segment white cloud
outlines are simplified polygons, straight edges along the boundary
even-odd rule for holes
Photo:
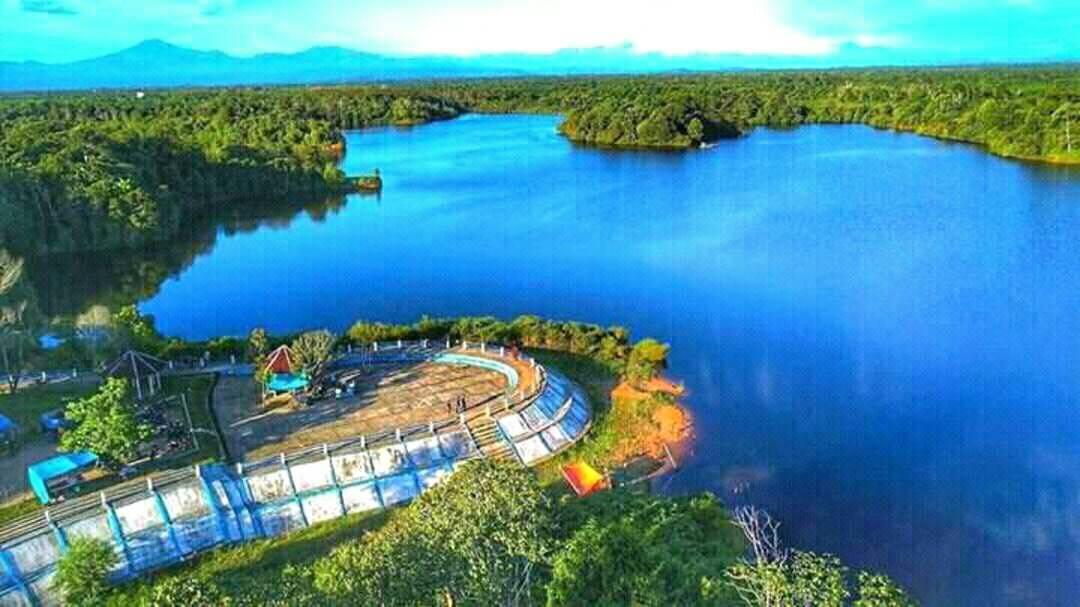
[[[719,0],[547,0],[521,0],[517,2],[473,2],[464,6],[432,1],[395,4],[383,7],[365,7],[356,15],[357,33],[378,47],[409,54],[444,53],[463,55],[512,51],[540,53],[561,49],[630,44],[639,52],[659,52],[671,55],[698,53],[762,53],[792,55],[821,55],[836,49],[837,40],[806,33],[783,21],[770,2],[742,2]]]
[[[861,47],[868,48],[897,48],[903,46],[906,42],[904,38],[899,36],[891,35],[859,34],[851,37],[851,42]]]

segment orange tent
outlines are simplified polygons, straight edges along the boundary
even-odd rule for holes
[[[606,484],[606,480],[603,475],[587,463],[582,462],[578,462],[563,467],[562,472],[565,479],[578,496],[584,496],[603,488]]]

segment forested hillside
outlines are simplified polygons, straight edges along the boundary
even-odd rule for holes
[[[154,93],[141,98],[133,94],[85,95],[9,100],[0,104],[0,242],[4,247],[25,253],[60,252],[135,246],[174,237],[191,214],[209,207],[258,199],[270,202],[289,197],[335,192],[344,188],[346,179],[336,164],[343,152],[341,130],[379,124],[409,124],[458,115],[458,108],[441,100],[372,90],[338,89],[330,91],[275,90]]]
[[[560,131],[574,142],[618,147],[686,148],[747,132],[757,126],[787,127],[816,123],[859,123],[980,144],[1003,156],[1080,164],[1080,68],[1063,68],[775,72],[676,76],[435,81],[392,87],[385,86],[179,91],[152,91],[143,97],[130,93],[56,95],[0,99],[0,248],[31,254],[139,246],[173,237],[194,212],[255,199],[270,201],[342,191],[346,180],[336,165],[342,151],[341,130],[381,124],[412,124],[453,117],[463,112],[545,112],[565,115]]]
[[[771,72],[676,76],[527,80],[508,80],[484,83],[447,83],[426,91],[481,112],[553,112],[567,115],[562,131],[573,140],[613,145],[685,147],[725,135],[732,126],[743,133],[757,126],[787,127],[818,123],[859,123],[980,144],[1002,156],[1080,163],[1080,70],[1076,67],[1053,68],[967,69]],[[694,137],[694,120],[717,127],[710,136]]]

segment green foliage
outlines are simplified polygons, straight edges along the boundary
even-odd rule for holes
[[[123,348],[138,350],[155,354],[161,352],[164,346],[164,340],[155,327],[155,321],[152,315],[143,315],[133,304],[121,307],[113,317],[113,323],[118,333],[117,338]]]
[[[7,375],[8,391],[12,393],[17,392],[20,374],[28,369],[32,353],[39,348],[34,336],[34,326],[35,316],[32,302],[33,298],[24,275],[24,260],[13,255],[5,249],[0,248],[0,366],[0,370]]]
[[[529,315],[524,315],[507,322],[491,317],[465,317],[450,319],[423,317],[416,323],[409,325],[391,325],[358,321],[347,331],[347,338],[354,344],[368,344],[375,341],[430,339],[444,339],[448,337],[456,340],[496,342],[575,353],[595,357],[614,370],[622,370],[629,353],[629,331],[621,327],[604,328],[597,325],[575,322],[548,320]]]
[[[70,404],[66,410],[66,417],[75,423],[75,427],[65,431],[61,437],[59,448],[63,451],[87,450],[97,455],[106,465],[117,466],[133,459],[140,444],[152,436],[153,431],[150,425],[138,422],[130,397],[127,379],[108,378],[95,394]]]
[[[93,305],[75,318],[74,323],[74,332],[78,339],[68,340],[67,344],[76,344],[85,348],[88,352],[89,363],[92,368],[96,368],[102,361],[101,353],[113,342],[115,335],[113,316],[108,308],[103,305]]]
[[[554,507],[541,490],[531,472],[511,464],[482,460],[468,463],[445,482],[423,494],[387,526],[358,543],[341,548],[315,566],[316,588],[341,604],[416,605],[433,604],[449,599],[458,605],[515,604],[532,592],[536,568],[550,559]]]
[[[1080,163],[1080,105],[1075,92],[1080,86],[1080,71],[1069,66],[1050,68],[840,70],[595,78],[502,79],[432,82],[395,87],[366,86],[158,92],[141,100],[119,93],[13,97],[0,103],[0,241],[17,254],[90,250],[139,246],[177,236],[195,215],[255,201],[266,206],[299,196],[327,195],[349,187],[335,163],[342,154],[342,130],[381,124],[411,124],[453,117],[466,111],[560,113],[566,117],[559,129],[573,141],[610,146],[683,148],[738,135],[758,126],[788,127],[806,124],[856,123],[981,144],[997,155]]]
[[[838,558],[832,555],[823,555],[810,552],[795,551],[790,566],[791,595],[793,604],[811,604],[823,607],[843,607],[850,594],[846,583],[847,570]]]
[[[352,88],[233,90],[159,93],[139,100],[122,93],[56,95],[0,100],[0,204],[0,241],[25,254],[139,246],[177,236],[192,216],[208,210],[258,200],[268,203],[302,195],[323,195],[347,188],[343,173],[334,166],[342,154],[340,130],[380,124],[408,124],[455,116],[461,111],[453,103],[421,94],[370,87]]]
[[[334,334],[326,330],[302,332],[290,345],[293,363],[305,372],[312,376],[317,375],[332,356],[336,340]]]
[[[68,607],[97,607],[102,604],[109,587],[107,578],[109,573],[119,560],[112,546],[106,542],[97,538],[80,537],[71,541],[68,550],[58,562],[54,585]]]
[[[475,111],[500,112],[562,113],[567,117],[560,129],[569,137],[580,142],[611,146],[687,147],[745,132],[757,126],[790,127],[805,124],[856,123],[981,144],[998,155],[1080,163],[1076,91],[1080,86],[1080,69],[1065,67],[970,69],[901,69],[810,71],[592,78],[510,79],[479,82],[446,82],[415,87]],[[700,121],[704,136],[699,136],[695,120]]]
[[[264,384],[266,379],[265,374],[265,368],[267,363],[267,359],[270,349],[268,336],[264,328],[253,328],[249,334],[246,350],[246,360],[253,364],[256,385],[260,386]]]
[[[142,603],[147,607],[185,607],[208,606],[222,607],[232,604],[213,580],[199,577],[169,577],[154,586],[150,599]]]
[[[0,412],[12,420],[20,427],[20,431],[28,435],[40,434],[40,417],[43,413],[62,407],[65,403],[85,397],[94,392],[97,386],[96,381],[84,377],[77,381],[39,385],[28,387],[14,394],[0,394]]]
[[[649,338],[637,342],[633,347],[630,352],[624,375],[627,380],[637,383],[644,383],[658,376],[662,370],[666,368],[667,360],[670,350],[670,346],[661,343],[653,339]]]
[[[731,597],[708,592],[701,581],[732,564],[741,552],[743,544],[722,506],[711,496],[669,499],[621,491],[598,495],[579,503],[572,502],[564,516],[564,525],[575,526],[580,518],[585,520],[561,546],[554,560],[551,580],[547,587],[547,604],[552,607],[566,605],[709,605]]]
[[[862,571],[857,574],[856,595],[853,601],[848,568],[836,556],[795,550],[783,561],[757,561],[743,560],[730,566],[725,573],[728,582],[732,588],[737,588],[743,604],[749,607],[785,607],[789,605],[812,605],[824,607],[914,607],[918,604],[884,574]],[[723,587],[715,580],[711,580],[710,585],[715,588]]]
[[[605,101],[595,106],[571,110],[559,130],[572,141],[606,146],[678,148],[694,147],[724,137],[735,137],[740,134],[736,126],[724,118],[711,118],[703,114],[699,105],[688,97],[670,101],[666,96],[641,96],[621,101]]]
[[[278,537],[253,541],[207,552],[149,578],[143,578],[120,587],[113,592],[106,604],[110,607],[127,607],[131,605],[152,606],[157,586],[175,578],[182,579],[195,578],[212,580],[233,606],[268,607],[327,606],[327,600],[318,594],[313,585],[310,564],[325,556],[335,547],[350,543],[385,522],[389,513],[382,511],[372,511],[331,520]]]
[[[864,571],[860,571],[857,576],[858,592],[858,598],[852,603],[853,607],[914,607],[918,604],[901,588],[890,578],[882,574]]]
[[[15,257],[8,251],[4,249],[0,249],[0,297],[5,296],[18,283],[22,276],[24,265],[24,261],[20,258]]]

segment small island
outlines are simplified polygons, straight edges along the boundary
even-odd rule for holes
[[[660,105],[606,101],[597,105],[570,111],[559,128],[559,132],[575,143],[615,148],[651,148],[676,150],[702,147],[717,140],[739,137],[742,133],[736,125],[720,117],[710,117],[692,102],[671,102]]]
[[[378,193],[382,191],[383,182],[379,170],[375,169],[374,173],[370,175],[364,175],[348,178],[347,182],[352,191],[364,193]]]

